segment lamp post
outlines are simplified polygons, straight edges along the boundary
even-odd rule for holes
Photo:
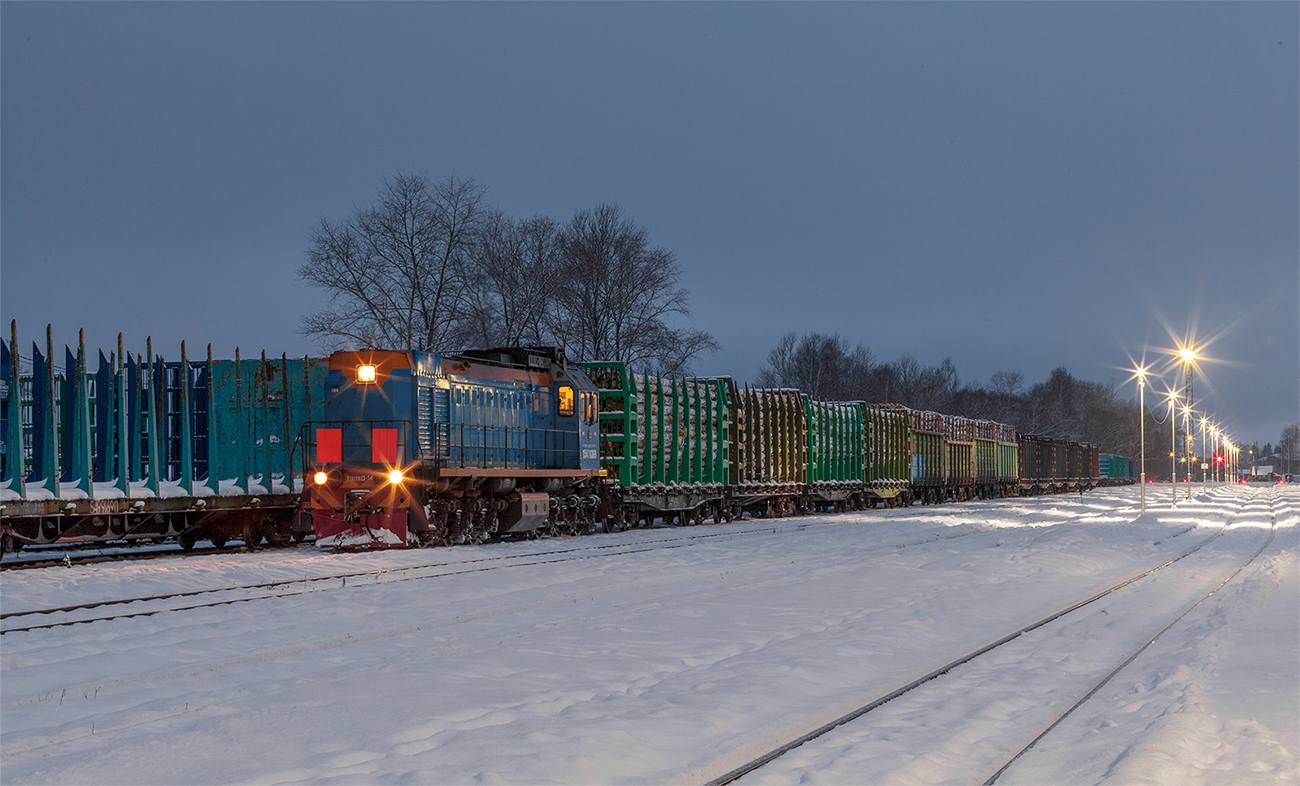
[[[1187,487],[1185,500],[1190,501],[1191,497],[1192,453],[1194,446],[1194,437],[1192,411],[1190,405],[1184,404],[1183,411],[1184,430],[1185,434],[1184,461],[1187,465],[1186,476]]]
[[[1186,453],[1188,466],[1188,478],[1187,500],[1190,501],[1192,460],[1193,438],[1190,426],[1190,415],[1193,404],[1193,375],[1194,363],[1197,358],[1197,354],[1193,347],[1188,346],[1179,348],[1178,355],[1184,366],[1184,395],[1185,399],[1184,408],[1184,423],[1188,438]]]
[[[1200,420],[1201,440],[1200,458],[1203,486],[1203,493],[1208,491],[1208,478],[1207,443],[1207,420],[1203,415]]]
[[[1140,444],[1140,513],[1145,514],[1145,488],[1146,484],[1145,467],[1145,415],[1144,394],[1146,369],[1139,366],[1136,370],[1139,386],[1139,422]]]
[[[1169,401],[1169,420],[1171,427],[1171,475],[1172,505],[1176,507],[1177,497],[1177,473],[1176,469],[1177,463],[1177,435],[1176,402],[1178,398],[1178,391],[1170,391],[1168,395]]]

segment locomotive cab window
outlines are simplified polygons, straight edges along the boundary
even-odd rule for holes
[[[558,408],[558,415],[561,417],[572,417],[575,413],[575,392],[573,387],[566,385],[562,385],[557,388]]]

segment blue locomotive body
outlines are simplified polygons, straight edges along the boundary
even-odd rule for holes
[[[435,353],[374,351],[334,353],[325,382],[325,421],[311,424],[307,448],[313,517],[318,544],[348,547],[481,541],[490,537],[582,528],[594,515],[599,502],[594,486],[599,476],[598,392],[585,374],[554,349],[500,349],[449,355]]]

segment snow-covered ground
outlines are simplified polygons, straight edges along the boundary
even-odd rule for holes
[[[1137,488],[1101,490],[1084,495],[984,502],[460,548],[346,556],[312,549],[7,572],[0,581],[3,613],[114,599],[354,574],[347,578],[194,596],[181,605],[254,597],[244,602],[0,636],[0,779],[5,783],[702,783],[1058,609],[1206,543],[1183,560],[983,656],[745,776],[744,783],[981,783],[1180,614],[1188,613],[1006,771],[1001,783],[1297,783],[1300,775],[1300,494],[1292,488],[1234,488],[1203,494],[1170,510],[1167,486],[1149,487],[1147,516],[1136,515]],[[156,607],[142,603],[5,621],[5,628]],[[1193,606],[1238,568],[1240,572],[1201,604]]]

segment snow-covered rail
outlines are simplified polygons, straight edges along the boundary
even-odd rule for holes
[[[113,599],[56,607],[0,613],[0,620],[27,620],[48,615],[61,615],[60,621],[0,628],[0,634],[40,630],[94,622],[150,616],[169,611],[183,611],[327,590],[362,584],[376,584],[451,577],[470,573],[681,548],[701,541],[757,535],[771,535],[814,528],[866,525],[870,520],[822,522],[788,519],[778,524],[754,521],[710,531],[674,531],[672,535],[631,543],[596,543],[554,548],[522,554],[493,555],[458,561],[443,560],[420,565],[334,573],[295,579],[220,587],[155,595]],[[892,553],[901,548],[966,536],[986,531],[978,527],[968,527],[941,535],[928,534],[918,539],[904,540],[865,549]],[[131,606],[130,610],[117,614],[78,614],[116,606]],[[190,600],[199,597],[211,599],[195,603]]]
[[[1178,623],[1222,588],[1256,560],[1273,542],[1277,534],[1276,512],[1273,508],[1273,494],[1268,494],[1270,510],[1270,530],[1268,538],[1249,558],[1220,581],[1172,620],[1163,628],[1112,670],[1090,690],[1062,713],[1045,729],[1009,760],[985,782],[983,786],[992,786],[1021,758],[1086,702],[1090,700],[1116,676],[1133,662]]]
[[[1240,502],[1237,509],[1218,531],[1175,556],[1127,577],[1057,611],[1028,623],[990,643],[963,654],[891,691],[799,736],[777,745],[707,782],[706,786],[719,786],[736,782],[748,774],[765,767],[789,753],[920,689],[981,657],[1002,649],[1032,632],[1088,607],[1197,554],[1227,533],[1254,498],[1253,494]],[[1235,576],[1270,545],[1276,532],[1276,523],[1271,510],[1272,494],[1267,497],[1272,525],[1267,541],[1221,580],[1178,615],[1136,652],[1128,657],[1014,756],[987,781],[986,786],[996,781],[1012,763],[1026,752],[1062,720],[1103,686],[1117,673],[1145,650],[1147,646]]]

